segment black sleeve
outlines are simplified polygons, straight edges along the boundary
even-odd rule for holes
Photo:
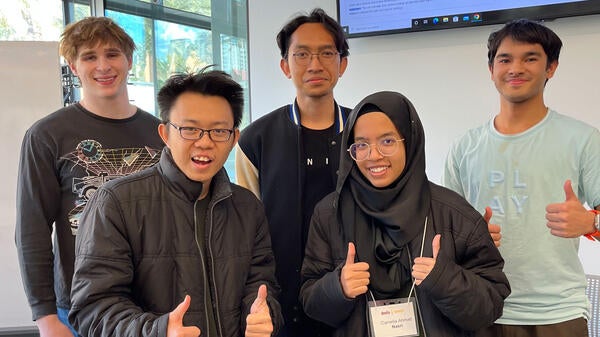
[[[331,240],[342,240],[338,237],[332,238],[329,218],[330,210],[325,210],[318,205],[312,217],[302,269],[303,284],[300,293],[300,300],[307,315],[314,319],[325,323],[333,327],[337,327],[345,321],[351,314],[357,302],[356,300],[346,298],[343,292],[340,280],[340,273],[343,266],[344,256],[337,256],[333,250]],[[336,259],[342,262],[336,264]]]
[[[53,267],[54,257],[52,249],[52,236],[53,224],[60,211],[61,203],[61,195],[60,184],[57,171],[55,167],[56,155],[50,146],[42,139],[37,136],[34,130],[29,129],[26,133],[22,143],[17,182],[16,219],[15,239],[23,283],[33,316],[33,320],[52,314],[56,314],[56,298],[54,290],[54,274]]]
[[[80,226],[76,241],[76,260],[71,295],[71,310],[69,314],[69,320],[76,330],[85,336],[94,337],[125,336],[166,336],[169,313],[161,315],[145,312],[133,302],[131,285],[133,281],[134,268],[130,246],[120,204],[108,190],[100,188],[89,201],[80,219]]]
[[[434,267],[430,273],[419,286],[419,290],[427,293],[434,304],[445,316],[455,324],[465,330],[476,330],[490,325],[502,315],[504,299],[510,294],[510,287],[507,279],[503,271],[504,262],[489,233],[485,222],[482,217],[476,224],[472,226],[473,230],[468,236],[464,245],[455,245],[454,233],[446,232],[441,233],[441,248]],[[459,261],[454,257],[450,257],[444,252],[456,252],[457,256],[460,255]]]

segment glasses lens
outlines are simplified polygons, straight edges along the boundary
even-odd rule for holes
[[[360,161],[365,160],[369,155],[370,150],[369,149],[369,145],[366,143],[355,143],[350,146],[350,151],[349,151],[353,159]]]
[[[220,142],[228,141],[231,135],[231,130],[225,129],[213,129],[208,132],[210,132],[210,136],[213,141]]]
[[[297,52],[292,55],[298,65],[305,66],[311,63],[313,57],[317,57],[319,61],[323,64],[331,64],[339,54],[337,51],[331,50],[324,50],[318,53],[311,53],[307,51],[303,51]]]
[[[180,129],[180,133],[182,137],[182,138],[190,140],[195,140],[199,138],[201,133],[202,133],[202,130],[193,128],[187,128],[183,127],[181,128]]]
[[[398,142],[393,138],[386,138],[378,142],[378,148],[381,154],[385,156],[390,156],[392,155],[397,151],[398,147]]]

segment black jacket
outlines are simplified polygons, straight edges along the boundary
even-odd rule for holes
[[[301,282],[300,272],[304,255],[303,225],[303,211],[304,207],[302,198],[305,179],[301,163],[303,152],[300,139],[301,131],[298,114],[294,112],[291,105],[286,105],[260,118],[244,129],[238,142],[238,152],[236,156],[236,172],[239,184],[253,190],[261,199],[265,206],[265,210],[269,224],[276,264],[277,279],[282,289],[280,301],[285,322],[284,336],[288,336],[285,331],[311,331],[308,327],[298,299]],[[329,156],[332,182],[336,182],[340,150],[341,130],[350,110],[344,107],[336,108],[335,121],[336,134],[329,140]]]
[[[195,207],[202,188],[201,183],[191,181],[176,167],[168,150],[164,150],[159,164],[129,177],[111,181],[98,190],[88,205],[81,219],[82,226],[77,237],[75,271],[72,290],[72,304],[69,320],[83,336],[165,336],[169,314],[187,295],[191,295],[191,305],[184,318],[184,325],[194,325],[200,328],[204,337],[206,332],[205,303],[213,303],[219,337],[241,337],[245,329],[245,321],[260,285],[266,283],[269,295],[268,301],[275,330],[279,329],[282,323],[279,305],[275,298],[279,290],[274,274],[275,264],[271,248],[268,227],[262,205],[252,193],[230,182],[223,168],[211,181],[212,197],[209,203],[207,214],[197,214]],[[205,233],[205,255],[201,253],[195,237],[196,216],[206,216]],[[204,299],[203,259],[206,263],[208,282],[214,301]]]
[[[435,234],[441,234],[441,247],[436,263],[430,274],[415,288],[419,311],[422,316],[426,330],[421,336],[446,337],[475,336],[475,331],[492,324],[502,314],[503,300],[510,294],[510,287],[502,270],[504,263],[489,234],[486,223],[479,213],[454,192],[431,183],[431,205],[423,256],[432,256],[432,240]],[[336,194],[332,193],[316,206],[308,241],[302,273],[305,280],[301,292],[301,299],[306,313],[312,317],[319,317],[326,323],[336,328],[334,336],[368,336],[366,312],[366,294],[353,300],[347,299],[343,294],[340,281],[340,272],[346,260],[348,241],[354,241],[350,232],[345,234],[336,217],[337,210],[333,207]],[[412,258],[418,257],[422,234],[415,238],[417,244],[410,244]]]

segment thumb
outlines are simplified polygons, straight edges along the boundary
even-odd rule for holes
[[[483,216],[487,224],[489,224],[492,216],[493,215],[491,207],[490,208],[489,206],[485,208],[485,212]]]
[[[173,320],[180,323],[183,321],[183,317],[187,311],[190,305],[191,301],[191,297],[187,294],[184,299],[169,315],[169,320]]]
[[[267,295],[267,286],[263,284],[259,288],[257,294],[257,296],[251,307],[250,313],[253,314],[258,313],[266,303]]]
[[[356,253],[354,244],[351,242],[349,242],[348,245],[348,250],[347,254],[346,265],[349,265],[354,264],[355,260],[355,257]]]
[[[564,186],[563,185],[566,198],[566,201],[578,201],[578,199],[574,192],[572,188],[571,181],[572,180],[566,180]]]
[[[437,234],[433,239],[432,243],[433,257],[435,259],[437,258],[440,248],[440,246],[441,234]]]

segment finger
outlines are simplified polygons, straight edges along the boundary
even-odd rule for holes
[[[440,248],[440,246],[441,234],[436,234],[432,242],[433,258],[434,259],[436,259],[438,255]]]
[[[355,247],[353,243],[349,241],[348,246],[348,250],[347,254],[346,265],[349,265],[354,264],[355,258]]]
[[[260,311],[266,303],[267,295],[267,289],[266,285],[262,284],[264,285],[260,285],[259,290],[258,288],[257,296],[251,307],[251,309],[250,313],[253,314],[260,312]]]
[[[484,219],[486,222],[487,223],[489,224],[492,216],[492,210],[489,206],[485,208]]]
[[[173,319],[173,320],[177,322],[181,322],[183,321],[183,317],[189,308],[191,301],[191,297],[187,294],[184,299],[169,315],[169,320]]]
[[[578,201],[578,199],[572,188],[571,181],[572,180],[566,180],[563,187],[564,189],[566,200],[567,201]]]

